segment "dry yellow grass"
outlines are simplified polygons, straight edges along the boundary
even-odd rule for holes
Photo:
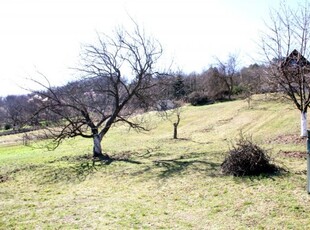
[[[108,165],[97,164],[93,166],[90,160],[83,156],[91,153],[91,141],[86,139],[70,139],[53,152],[42,149],[32,149],[21,145],[11,146],[0,146],[0,175],[7,175],[6,180],[0,184],[0,229],[250,229],[303,229],[310,224],[310,199],[306,191],[305,159],[283,155],[278,151],[305,151],[305,142],[292,143],[289,138],[285,142],[283,137],[290,137],[299,133],[299,113],[290,104],[266,100],[265,96],[256,96],[252,109],[248,109],[245,101],[234,101],[199,107],[188,106],[183,109],[178,140],[172,140],[172,126],[170,122],[161,120],[152,113],[151,118],[155,128],[147,134],[133,132],[122,126],[116,127],[103,139],[103,147],[109,154],[128,159],[132,162],[115,161]],[[235,140],[241,130],[247,135],[251,134],[256,142],[269,150],[276,163],[287,168],[290,172],[281,175],[238,178],[223,176],[220,171],[220,165],[224,158],[230,142]]]

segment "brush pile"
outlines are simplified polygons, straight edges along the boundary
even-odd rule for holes
[[[255,144],[249,139],[246,139],[242,137],[238,141],[229,152],[227,156],[221,166],[221,170],[225,175],[242,176],[251,176],[263,174],[273,174],[279,172],[280,168],[270,162],[271,160],[269,156],[267,155],[266,151],[261,148]]]

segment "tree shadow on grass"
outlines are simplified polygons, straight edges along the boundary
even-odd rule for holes
[[[79,182],[83,181],[90,175],[98,171],[98,168],[93,166],[90,162],[83,162],[85,163],[73,164],[69,166],[49,167],[45,169],[43,173],[38,171],[42,176],[38,176],[39,179],[40,177],[40,183],[48,183],[69,182]]]
[[[124,162],[134,164],[141,164],[141,162],[124,157],[117,156],[106,159],[94,159],[86,154],[82,156],[65,156],[61,158],[48,162],[51,163],[55,163],[60,161],[64,161],[68,163],[63,166],[55,167],[51,166],[45,169],[41,183],[48,183],[69,182],[82,182],[95,173],[103,169],[114,162]]]
[[[212,177],[219,176],[219,170],[220,164],[203,160],[193,159],[187,159],[185,160],[181,158],[181,159],[158,160],[157,160],[153,162],[155,166],[160,168],[162,169],[160,173],[159,172],[159,177],[164,178],[181,175],[187,172],[196,172],[204,174]]]
[[[137,176],[145,174],[150,174],[151,178],[158,177],[162,179],[177,176],[187,175],[193,173],[197,173],[205,176],[214,177],[218,177],[223,176],[220,170],[221,163],[218,163],[216,159],[213,161],[203,159],[206,157],[206,153],[197,153],[193,152],[191,153],[187,153],[182,155],[177,158],[169,159],[159,159],[153,160],[149,159],[149,162],[143,164],[137,171],[131,173],[129,174],[133,176]],[[217,153],[209,153],[212,155]]]
[[[123,162],[131,164],[142,165],[129,173],[132,176],[139,176],[147,174],[153,178],[156,177],[165,178],[184,175],[192,173],[199,173],[206,176],[215,177],[221,176],[220,169],[220,164],[203,159],[203,153],[189,153],[173,159],[160,159],[152,160],[149,158],[140,157],[137,159],[148,159],[147,162],[133,159],[131,154],[118,153],[108,159],[93,159],[90,155],[74,156],[67,156],[48,162],[51,163],[56,163],[59,161],[65,161],[67,164],[59,164],[63,167],[58,167],[52,166],[45,170],[43,177],[43,183],[74,182],[81,182],[90,177],[98,171],[107,170],[113,162]],[[115,168],[115,171],[109,172],[120,176],[124,171]],[[125,170],[127,175],[129,171]]]
[[[96,162],[100,165],[109,165],[113,163],[114,162],[125,162],[135,164],[143,164],[139,161],[138,161],[131,159],[127,156],[123,157],[124,156],[112,156],[114,157],[104,158],[98,158],[92,159],[92,164],[95,168]]]
[[[38,168],[42,167],[42,165],[38,165],[30,164],[28,165],[17,166],[13,169],[12,169],[0,171],[0,183],[3,183],[8,181],[14,178],[16,174],[20,173],[24,173],[24,171],[32,171],[37,169]]]

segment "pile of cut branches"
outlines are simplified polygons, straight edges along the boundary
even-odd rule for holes
[[[272,174],[276,173],[280,171],[279,167],[271,163],[271,158],[267,155],[266,151],[261,148],[252,142],[252,140],[241,137],[229,152],[227,156],[221,166],[222,172],[226,175],[240,176],[244,176],[266,174]]]

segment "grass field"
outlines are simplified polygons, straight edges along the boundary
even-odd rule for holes
[[[182,110],[178,141],[172,139],[172,124],[168,121],[164,121],[152,113],[147,116],[154,129],[147,133],[137,133],[123,126],[114,127],[103,141],[103,149],[117,160],[105,166],[97,161],[94,166],[90,158],[92,148],[90,139],[69,139],[55,151],[23,146],[21,142],[21,135],[0,137],[0,229],[250,229],[307,229],[310,225],[310,197],[306,191],[306,167],[305,140],[299,140],[299,113],[289,102],[274,101],[270,96],[256,96],[252,108],[248,109],[246,101],[240,100],[198,107],[186,106]],[[254,141],[268,150],[277,165],[285,168],[289,171],[280,175],[237,178],[221,175],[220,167],[231,144],[238,136],[241,131],[246,135],[251,135]]]

